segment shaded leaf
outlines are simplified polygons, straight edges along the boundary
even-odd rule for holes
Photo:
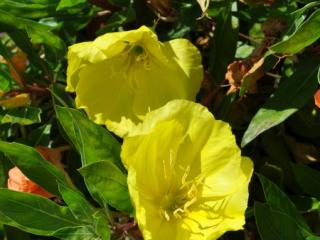
[[[256,202],[254,206],[255,217],[258,229],[260,235],[262,240],[266,240],[285,239],[305,240],[307,235],[312,235],[308,231],[302,228],[295,221],[293,216],[288,215],[284,212],[275,209],[265,204],[260,203]]]
[[[295,222],[294,224],[304,231],[308,232],[312,232],[306,222],[287,195],[282,191],[281,191],[279,187],[262,175],[258,174],[259,179],[262,185],[267,204],[268,204],[271,209],[275,212],[279,212],[279,216],[286,215],[290,218]]]
[[[305,165],[301,164],[292,164],[292,167],[295,178],[300,187],[308,194],[311,196],[315,197],[320,200],[320,172]]]
[[[130,212],[132,211],[132,207],[128,190],[127,184],[126,175],[119,170],[111,161],[98,161],[90,164],[80,169],[80,173],[82,174],[85,179],[87,185],[90,192],[97,202],[99,202],[101,206],[105,206],[108,204],[117,209],[121,211]]]
[[[225,1],[225,6],[219,14],[215,19],[216,27],[214,34],[214,37],[210,44],[209,55],[209,68],[214,80],[218,84],[224,80],[224,76],[227,70],[228,65],[234,58],[236,51],[238,36],[238,28],[239,26],[238,19],[232,16],[231,9],[232,9],[232,5],[231,1]]]
[[[301,108],[313,95],[318,86],[317,79],[317,74],[319,67],[319,61],[304,61],[292,76],[284,81],[275,92],[259,110],[251,121],[242,139],[241,146],[243,147],[254,139],[263,132],[279,124]]]
[[[116,30],[119,27],[124,24],[132,21],[136,18],[136,14],[134,8],[131,6],[128,7],[122,10],[115,12],[108,20],[108,24],[104,27],[98,30],[97,35],[99,35]]]
[[[41,59],[39,55],[35,50],[26,31],[19,30],[12,27],[8,34],[10,37],[20,49],[28,55],[28,58],[33,65],[40,69],[50,77],[52,77],[52,73],[48,65],[45,60]]]
[[[320,38],[320,9],[318,9],[302,24],[299,27],[292,35],[283,41],[280,42],[270,47],[271,50],[277,53],[293,54],[297,53],[306,47],[310,45],[316,41]]]
[[[10,72],[9,66],[7,64],[0,62],[0,93],[2,92],[6,92],[10,91],[15,82],[15,81]]]
[[[45,124],[40,127],[32,131],[28,136],[28,145],[34,146],[35,147],[39,145],[46,146],[48,146],[50,141],[50,136],[52,125],[50,124]]]

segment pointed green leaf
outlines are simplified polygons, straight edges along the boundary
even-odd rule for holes
[[[105,206],[108,204],[117,209],[121,211],[130,212],[132,211],[132,207],[128,190],[127,184],[127,180],[126,175],[119,170],[112,162],[108,161],[99,161],[88,165],[80,169],[80,173],[82,174],[85,179],[87,185],[90,192],[97,202],[99,202],[101,206]]]
[[[105,160],[111,161],[115,164],[120,168],[123,169],[120,159],[120,145],[114,137],[105,129],[89,120],[83,113],[78,110],[69,108],[56,106],[57,117],[65,132],[72,143],[81,156],[83,166],[95,162]]]
[[[294,74],[283,82],[276,91],[258,111],[251,121],[248,128],[243,136],[241,146],[243,147],[254,139],[263,132],[279,124],[284,121],[290,116],[304,106],[309,99],[313,96],[318,86],[317,75],[319,68],[319,60],[314,60],[310,59],[303,62]]]
[[[275,211],[277,211],[281,213],[282,214],[287,215],[291,218],[294,219],[296,225],[300,226],[300,228],[305,230],[306,231],[311,232],[310,228],[309,227],[306,222],[287,195],[275,184],[262,175],[258,174],[260,181],[262,185],[267,204]]]
[[[50,236],[60,228],[78,226],[79,224],[67,207],[62,207],[50,200],[37,195],[17,192],[6,189],[0,189],[0,215],[2,214],[7,218],[3,223],[20,228],[25,231],[39,235]]]
[[[320,201],[320,171],[318,171],[312,168],[302,164],[292,164],[292,168],[295,176],[295,178],[300,187],[308,194],[311,196],[318,198]]]
[[[93,215],[94,215],[96,211],[85,198],[82,194],[82,193],[77,190],[70,187],[64,186],[66,185],[59,184],[59,190],[64,201],[70,209],[71,212],[73,213],[74,217],[83,221],[93,222],[94,220]]]
[[[65,177],[63,172],[61,171],[52,164],[45,160],[41,156],[34,148],[24,145],[17,143],[11,143],[0,141],[0,151],[4,153],[14,165],[15,165],[30,179],[41,186],[48,191],[56,195],[60,195],[58,188],[57,183],[68,185]]]
[[[79,6],[84,4],[88,1],[86,0],[60,0],[58,5],[56,9],[57,11],[65,9]]]
[[[71,227],[61,228],[52,235],[60,239],[67,240],[96,240],[101,239],[95,232],[93,226],[89,225],[85,225],[81,226]]]
[[[43,44],[48,47],[49,50],[54,54],[57,59],[65,54],[66,48],[65,44],[62,39],[53,33],[50,27],[34,21],[27,19],[22,18],[14,15],[9,12],[0,9],[0,25],[3,30],[9,32],[13,29],[17,30],[24,31],[28,34],[28,36],[34,44]]]
[[[276,210],[266,204],[261,204],[263,203],[256,202],[254,206],[254,210],[255,214],[256,222],[260,236],[262,240],[273,240],[278,239],[289,240],[305,240],[307,236],[311,236],[310,232],[302,228],[297,223],[292,216],[288,215],[282,211]]]
[[[299,27],[294,33],[285,40],[278,43],[272,46],[271,47],[270,49],[276,53],[293,54],[297,53],[306,47],[310,45],[316,41],[320,38],[320,9],[318,9],[302,24]]]

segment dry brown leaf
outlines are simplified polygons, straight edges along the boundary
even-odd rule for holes
[[[229,65],[226,73],[225,78],[229,83],[231,85],[229,90],[228,93],[234,92],[238,90],[239,90],[239,88],[244,86],[249,93],[256,93],[256,82],[264,76],[263,66],[264,60],[264,58],[261,58],[260,60],[252,64],[249,60],[242,60],[236,61],[230,64]]]

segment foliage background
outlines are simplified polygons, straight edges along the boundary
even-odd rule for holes
[[[198,101],[209,108],[216,118],[229,122],[245,155],[253,159],[256,173],[250,185],[250,199],[245,230],[226,234],[220,239],[231,240],[319,239],[320,231],[319,211],[320,205],[320,184],[319,159],[320,131],[319,108],[315,105],[314,96],[320,80],[320,14],[320,1],[300,0],[244,0],[240,1],[226,0],[196,1],[142,0],[0,0],[0,54],[2,58],[0,67],[0,140],[0,178],[0,224],[0,239],[54,239],[53,235],[63,239],[84,239],[82,234],[91,239],[113,239],[140,239],[139,232],[132,219],[130,203],[122,197],[127,195],[124,170],[119,161],[120,143],[102,127],[93,124],[79,111],[74,109],[73,97],[65,93],[66,63],[67,46],[77,42],[92,40],[97,36],[108,32],[134,29],[142,25],[153,26],[162,41],[182,37],[190,39],[202,53],[205,75]],[[55,199],[56,204],[6,190],[8,170],[16,164],[30,179],[60,196]],[[63,171],[53,168],[49,163],[39,166],[42,160],[32,147],[40,145],[51,147],[68,146],[61,159],[66,171],[79,191],[64,187],[69,180],[64,177]],[[6,108],[4,100],[22,93],[28,93],[31,99],[19,107]],[[109,169],[108,173],[125,185],[121,188],[105,178],[107,173],[99,171],[102,167]],[[113,158],[112,164],[106,161],[94,162],[106,158]],[[21,50],[26,54],[27,62],[19,55]],[[91,187],[102,182],[97,192]],[[83,141],[79,141],[79,133],[85,136]],[[18,142],[22,144],[11,145],[6,142]],[[19,64],[27,63],[26,67],[19,68]],[[110,201],[101,200],[101,194]],[[79,209],[79,205],[85,206],[85,211]],[[82,166],[81,175],[77,170]]]

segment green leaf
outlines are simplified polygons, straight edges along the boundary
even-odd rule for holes
[[[279,42],[269,48],[276,53],[293,54],[297,53],[306,47],[310,45],[316,41],[320,38],[320,9],[318,9],[302,24],[300,26],[292,35],[283,41]]]
[[[97,35],[99,35],[116,30],[116,29],[124,24],[132,21],[136,18],[136,14],[134,8],[131,6],[128,7],[122,10],[116,12],[109,18],[106,26],[98,30]]]
[[[306,17],[307,11],[319,5],[320,5],[320,3],[318,2],[311,2],[309,3],[295,11],[290,13],[288,16],[288,24],[289,26],[287,30],[284,35],[284,38],[289,39],[287,38],[294,34],[301,25],[305,19]]]
[[[86,3],[88,1],[86,0],[60,0],[58,5],[56,9],[57,11],[69,8],[77,7],[82,5]]]
[[[6,239],[23,240],[32,240],[32,238],[30,234],[19,229],[15,227],[13,227],[6,225],[5,228],[5,233]],[[3,240],[2,238],[1,240]]]
[[[300,196],[300,195],[298,196],[291,196],[291,198],[290,198],[297,208],[301,213],[307,213],[320,210],[320,202],[318,199],[310,197],[304,196]]]
[[[131,4],[129,3],[132,1],[128,0],[109,0],[107,1],[114,5],[122,7],[125,7]]]
[[[287,240],[291,239],[298,240],[305,240],[308,235],[310,236],[310,232],[300,227],[292,216],[288,215],[284,212],[277,210],[265,204],[260,203],[256,202],[254,206],[254,211],[257,225],[260,236],[262,240],[271,240],[280,239]]]
[[[95,232],[93,226],[89,225],[85,225],[81,226],[71,227],[61,228],[52,235],[60,239],[67,240],[84,240],[101,239]]]
[[[238,30],[239,24],[238,19],[232,16],[232,1],[225,1],[225,6],[219,14],[215,19],[216,26],[215,27],[214,37],[210,44],[209,54],[209,68],[215,83],[220,84],[224,79],[228,64],[233,60],[236,52],[238,36]]]
[[[89,222],[89,223],[94,221],[94,220],[93,216],[96,211],[85,198],[82,194],[82,193],[75,189],[73,189],[62,184],[59,184],[59,190],[64,201],[70,209],[74,216],[76,218],[80,220]]]
[[[11,143],[0,141],[0,149],[9,159],[16,166],[30,179],[41,186],[48,191],[56,195],[60,195],[58,188],[57,183],[68,185],[63,172],[61,171],[52,164],[45,160],[41,156],[34,148],[24,145],[17,143]]]
[[[320,240],[320,237],[318,236],[310,236],[305,239],[307,240]]]
[[[28,58],[33,65],[40,69],[45,73],[49,76],[48,77],[52,78],[52,73],[48,65],[39,55],[35,50],[35,49],[32,44],[26,31],[24,31],[17,29],[13,28],[7,33],[10,37],[21,50],[27,54]]]
[[[34,146],[35,147],[39,145],[46,146],[48,146],[50,141],[50,136],[52,125],[50,124],[44,124],[44,125],[34,130],[29,134],[27,139],[28,141],[28,145]]]
[[[66,207],[62,207],[50,200],[33,194],[29,194],[13,191],[6,189],[0,189],[0,213],[6,217],[4,221],[5,224],[16,227],[28,232],[39,235],[50,236],[59,229],[66,227],[70,227],[80,225],[73,216],[71,212]]]
[[[51,88],[49,88],[50,91],[52,95],[54,104],[60,106],[66,107],[75,108],[75,106],[74,99],[69,96],[66,92],[65,89],[65,85],[54,83]]]
[[[243,147],[254,139],[263,132],[279,124],[284,121],[290,116],[304,106],[307,101],[312,97],[318,86],[317,75],[319,68],[319,61],[310,59],[303,62],[294,74],[283,82],[275,92],[259,110],[251,121],[248,128],[243,136],[241,146]]]
[[[96,232],[100,237],[103,240],[109,240],[110,238],[110,230],[109,225],[108,225],[106,220],[106,216],[103,211],[102,209],[101,211],[96,213],[94,217],[95,217],[95,221],[94,223],[96,231]]]
[[[13,78],[10,72],[8,65],[0,62],[0,92],[6,92],[10,91],[12,87],[16,82]]]
[[[286,143],[284,137],[275,129],[271,129],[261,134],[261,146],[264,150],[268,158],[268,162],[279,167],[283,173],[284,178],[283,181],[284,183],[290,190],[295,191],[297,187],[296,181],[295,183],[294,178],[293,172],[290,166],[290,162],[292,162],[292,158],[289,151],[288,151]],[[273,178],[270,179],[275,182]],[[269,177],[269,175],[263,175]]]
[[[24,19],[13,15],[5,11],[0,10],[0,24],[1,28],[8,32],[12,31],[13,29],[17,29],[21,30],[26,31],[28,35],[31,39],[32,43],[37,44],[43,44],[53,51],[55,55],[56,59],[57,59],[65,54],[66,48],[64,43],[58,36],[51,32],[50,27],[46,26],[34,21],[28,19]]]
[[[80,172],[83,176],[90,192],[97,202],[99,202],[101,206],[105,206],[108,204],[117,209],[121,211],[131,212],[133,208],[131,204],[127,186],[127,180],[126,175],[119,170],[111,161],[98,161],[100,162],[95,162],[80,169]]]
[[[302,164],[292,164],[292,167],[295,178],[300,187],[308,194],[311,196],[315,197],[320,200],[320,171],[318,171],[307,166]]]
[[[16,16],[27,18],[40,18],[48,16],[54,14],[55,7],[56,5],[56,1],[54,0],[45,1],[15,0],[1,0],[0,3],[0,9]]]
[[[258,174],[257,174],[259,178],[262,185],[267,204],[271,207],[273,211],[277,211],[281,213],[282,214],[286,215],[294,220],[295,224],[305,231],[310,232],[312,231],[310,229],[306,222],[287,195],[275,184],[262,175]],[[286,239],[288,238],[283,238]]]
[[[41,122],[41,118],[40,116],[42,111],[40,108],[32,107],[24,107],[22,108],[17,108],[8,110],[3,117],[1,121],[1,123],[17,123],[21,125],[30,125],[35,123],[39,123]]]
[[[0,152],[0,188],[3,187],[7,186],[7,182],[8,174],[7,174],[9,170],[12,166],[12,164],[7,160],[3,154],[3,153]]]
[[[4,58],[4,59],[8,60],[12,60],[11,59],[13,55],[10,50],[11,49],[7,48],[8,47],[1,42],[3,41],[0,41],[0,56],[1,54]]]
[[[120,159],[120,145],[114,137],[104,128],[90,121],[83,113],[78,110],[73,109],[69,108],[56,106],[57,117],[60,123],[68,137],[74,146],[81,156],[83,166],[95,162],[105,160],[111,161],[121,169],[123,169]]]

